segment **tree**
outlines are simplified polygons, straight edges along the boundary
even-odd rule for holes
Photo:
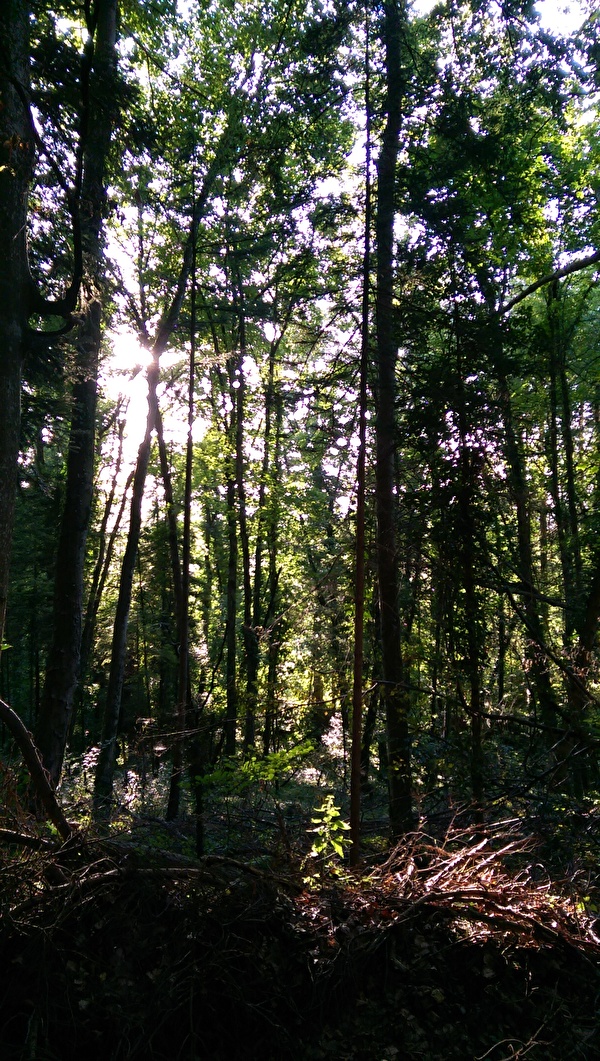
[[[67,462],[67,481],[57,553],[52,644],[50,648],[40,712],[36,727],[36,741],[53,784],[58,785],[69,731],[74,695],[78,680],[81,645],[85,548],[92,503],[94,476],[97,380],[102,331],[104,273],[103,252],[103,218],[106,208],[106,189],[109,151],[116,120],[116,53],[118,0],[98,0],[86,14],[88,39],[83,58],[88,94],[84,101],[81,119],[83,138],[81,192],[86,208],[81,224],[81,240],[84,259],[84,270],[75,358],[70,441]]]
[[[0,398],[3,414],[0,430],[0,652],[6,617],[9,562],[14,516],[14,500],[17,478],[17,462],[20,439],[20,410],[22,367],[26,353],[42,358],[52,336],[36,334],[29,322],[32,317],[43,320],[62,317],[69,324],[70,313],[74,310],[81,277],[81,248],[78,219],[79,181],[70,187],[50,160],[50,164],[56,183],[68,200],[74,235],[72,279],[63,296],[53,300],[42,295],[30,272],[27,245],[28,221],[27,200],[34,173],[36,154],[44,151],[31,114],[30,75],[29,5],[23,0],[10,0],[3,8],[0,18],[0,30],[4,43],[0,75],[0,134],[1,138],[0,179],[0,305],[0,324],[5,340],[5,352],[0,370]]]
[[[134,309],[135,318],[155,361],[149,377],[149,412],[145,438],[140,451],[133,491],[130,534],[121,575],[102,747],[96,777],[97,801],[104,800],[110,794],[133,574],[141,521],[141,505],[153,431],[156,421],[156,389],[158,384],[159,358],[174,334],[190,274],[194,249],[211,225],[211,212],[220,196],[231,199],[231,207],[224,217],[226,261],[215,264],[215,275],[224,274],[224,298],[247,299],[241,273],[229,260],[236,262],[243,210],[243,194],[254,197],[260,226],[269,225],[263,236],[268,255],[278,243],[278,223],[282,224],[283,247],[297,225],[268,211],[271,205],[281,213],[282,189],[288,182],[298,210],[305,205],[320,168],[331,161],[332,143],[320,141],[321,130],[331,121],[328,107],[317,106],[314,93],[324,85],[324,68],[332,63],[323,45],[313,34],[318,21],[309,16],[299,40],[290,30],[289,52],[284,46],[288,30],[283,19],[284,36],[274,34],[273,27],[264,25],[257,11],[250,8],[245,12],[231,14],[231,31],[239,49],[236,69],[217,68],[211,89],[222,124],[216,143],[206,144],[209,155],[190,216],[184,202],[175,203],[162,232],[173,251],[176,295],[165,303],[159,290],[151,293],[155,308],[161,305],[162,318],[154,341],[149,340],[146,312],[149,304],[146,285],[152,271],[146,266],[139,285],[143,295]],[[229,537],[228,687],[230,691],[227,750],[231,755],[235,746],[236,711],[237,571],[237,518],[243,509],[243,484],[238,457],[237,470],[232,466],[228,477]],[[287,98],[290,91],[282,76],[288,65],[315,118],[311,138],[315,160],[305,174],[297,167],[294,153],[298,150],[299,125],[307,126],[304,111],[283,122],[282,109],[277,113],[279,146],[269,157],[261,125],[271,86],[278,97]],[[228,360],[232,409],[229,426],[231,433],[238,429],[233,409],[241,404],[244,394],[236,395],[235,377],[241,355],[241,337],[229,334],[223,351]],[[248,27],[259,28],[266,48],[272,53],[273,62],[257,73],[254,66],[255,40],[248,37]],[[196,100],[191,96],[189,114],[179,133],[189,153],[195,153]],[[334,42],[344,33],[344,19],[337,13],[335,18],[322,20]],[[188,234],[179,271],[176,264],[182,211],[187,217]],[[250,621],[252,588],[249,584],[249,538],[242,544],[245,552],[246,594]],[[212,25],[212,13],[206,13],[208,30],[220,36],[222,25]],[[233,327],[244,327],[244,313],[233,314]],[[245,252],[249,270],[263,264]],[[195,38],[189,58],[190,79],[193,75]],[[289,157],[285,157],[280,147],[284,139],[289,143]],[[249,250],[252,246],[250,232],[241,237]],[[276,146],[271,129],[267,137],[269,148]],[[223,303],[216,310],[230,321]],[[166,143],[172,131],[161,126]],[[198,255],[198,270],[202,268],[205,255]],[[247,648],[253,635],[247,630]],[[335,86],[327,91],[335,99]],[[260,291],[254,296],[260,306]],[[259,320],[260,309],[252,314]],[[250,675],[250,688],[256,683]]]
[[[406,12],[398,0],[385,3],[383,32],[386,82],[385,107],[386,120],[377,167],[376,248],[377,277],[376,296],[376,360],[377,371],[376,394],[376,474],[377,558],[383,673],[382,693],[387,727],[390,821],[393,834],[398,837],[412,822],[410,744],[408,720],[409,702],[406,688],[401,640],[400,593],[396,530],[395,464],[397,439],[395,414],[396,392],[397,340],[394,331],[394,237],[396,173],[404,89],[403,76],[403,37],[406,31]]]

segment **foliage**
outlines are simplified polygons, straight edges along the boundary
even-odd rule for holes
[[[340,810],[335,804],[333,794],[328,794],[321,805],[315,811],[316,816],[311,819],[314,827],[311,831],[314,837],[310,853],[311,857],[318,858],[323,864],[333,855],[343,858],[344,852],[344,846],[350,842],[345,834],[350,828],[348,824],[342,820]]]

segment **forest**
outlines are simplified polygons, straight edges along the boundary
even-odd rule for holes
[[[527,0],[362,0],[4,0],[0,7],[0,742],[0,1055],[4,1061],[165,1060],[360,1061],[600,1058],[597,1012],[600,993],[600,12],[587,0],[566,21]]]

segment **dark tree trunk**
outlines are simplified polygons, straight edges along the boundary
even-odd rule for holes
[[[17,84],[26,94],[29,84],[29,5],[21,0],[5,0],[0,7],[0,39],[2,43],[2,62],[0,66],[0,254],[0,333],[2,344],[0,365],[0,653],[5,625],[9,575],[9,560],[12,538],[20,436],[20,403],[21,375],[27,319],[28,272],[26,244],[27,222],[27,192],[32,170],[32,143],[26,108],[17,88]]]
[[[110,567],[119,530],[127,502],[128,494],[134,478],[133,470],[127,478],[117,513],[107,541],[106,538],[107,523],[113,507],[114,495],[111,489],[111,495],[107,500],[100,530],[98,555],[94,567],[87,604],[81,642],[80,679],[84,680],[88,670],[98,613]]]
[[[395,178],[400,131],[403,88],[401,54],[401,39],[404,11],[399,0],[385,2],[384,37],[386,64],[385,128],[378,163],[377,216],[376,222],[377,264],[376,319],[377,364],[376,465],[377,555],[380,606],[383,673],[382,698],[384,703],[387,733],[390,823],[393,836],[398,837],[412,825],[410,741],[408,720],[409,696],[404,684],[404,667],[401,642],[401,620],[399,606],[399,563],[396,534],[395,456],[396,438],[395,416],[397,344],[394,332],[394,314],[393,293],[394,265]]]
[[[54,593],[53,634],[46,670],[40,711],[35,732],[36,742],[53,785],[58,785],[66,748],[75,691],[78,683],[82,628],[84,563],[88,527],[91,511],[94,462],[94,428],[96,404],[96,382],[92,369],[89,377],[80,379],[73,387],[73,409],[67,465],[67,483],[58,544]],[[85,323],[93,331],[100,328],[100,305],[96,304],[97,315],[87,311]],[[78,350],[81,357],[83,345],[80,337]],[[96,342],[90,334],[90,344]]]
[[[508,482],[517,518],[518,571],[523,590],[522,609],[531,642],[527,652],[527,664],[533,692],[538,702],[542,722],[549,727],[556,726],[556,712],[557,708],[544,649],[546,638],[535,581],[531,531],[531,502],[525,472],[522,446],[514,421],[508,384],[503,372],[496,371],[499,383],[501,408],[504,421],[504,450],[509,471]]]
[[[187,716],[191,713],[189,636],[190,622],[189,607],[190,585],[192,497],[193,443],[195,370],[196,358],[196,251],[194,243],[191,283],[190,351],[188,373],[188,403],[185,474],[183,508],[183,533],[181,554],[179,599],[177,603],[178,663],[178,680],[176,714],[177,734],[173,751],[173,760],[166,819],[172,820],[176,819],[179,810],[183,769],[183,753]],[[192,755],[192,784],[196,798],[197,847],[203,843],[202,822],[202,812],[201,787],[196,776],[198,767]]]
[[[361,745],[363,702],[365,566],[366,449],[370,313],[371,228],[372,199],[371,194],[371,114],[370,91],[370,49],[368,4],[365,8],[365,107],[366,129],[365,172],[365,224],[362,287],[361,341],[359,388],[359,446],[357,458],[356,487],[357,498],[355,542],[354,599],[354,631],[351,762],[350,831],[351,848],[350,853],[351,864],[357,865],[360,859],[360,822],[361,794],[368,772],[371,731]]]
[[[76,377],[72,397],[73,406],[67,465],[67,485],[59,537],[54,597],[53,633],[36,733],[38,746],[53,785],[59,781],[67,741],[75,691],[79,676],[82,627],[84,562],[93,491],[97,378],[102,330],[102,306],[99,295],[102,285],[103,218],[106,195],[106,168],[115,119],[114,87],[116,66],[117,0],[96,0],[94,7],[95,36],[90,38],[91,72],[89,79],[89,107],[84,108],[84,140],[82,198],[86,204],[85,218],[80,228],[86,271],[82,286],[83,317],[76,343]]]
[[[272,397],[274,421],[274,431],[271,481],[272,485],[265,513],[265,534],[268,553],[268,602],[265,609],[264,622],[268,637],[267,660],[267,681],[263,743],[265,756],[273,750],[278,750],[277,722],[277,674],[282,641],[284,636],[284,622],[282,618],[276,621],[276,614],[279,598],[279,487],[281,468],[282,427],[283,419],[283,400],[281,390],[274,377],[274,361],[276,350],[272,344],[269,377],[270,383],[267,404],[268,409]]]
[[[230,474],[227,481],[228,564],[227,575],[226,610],[226,708],[225,731],[225,755],[230,756],[235,755],[237,732],[237,628],[236,622],[237,614],[237,540],[235,490],[235,478]]]
[[[245,658],[245,672],[246,684],[244,702],[244,750],[254,747],[256,732],[256,716],[258,689],[259,648],[253,611],[254,596],[250,564],[250,547],[246,503],[244,456],[243,446],[244,440],[245,394],[246,390],[243,363],[246,350],[246,331],[241,286],[241,282],[238,278],[239,298],[239,331],[238,386],[236,391],[235,446],[236,485],[237,491],[239,535],[242,557],[243,599],[243,638]]]

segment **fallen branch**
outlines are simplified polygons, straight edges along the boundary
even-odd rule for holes
[[[40,803],[46,812],[48,818],[55,826],[61,838],[65,841],[71,838],[73,834],[73,830],[67,821],[60,807],[31,735],[20,718],[8,704],[0,699],[0,722],[4,723],[17,743],[29,772],[33,786]]]
[[[40,837],[19,833],[8,829],[0,828],[0,843],[30,848],[36,850],[52,852],[59,850],[60,844]]]

